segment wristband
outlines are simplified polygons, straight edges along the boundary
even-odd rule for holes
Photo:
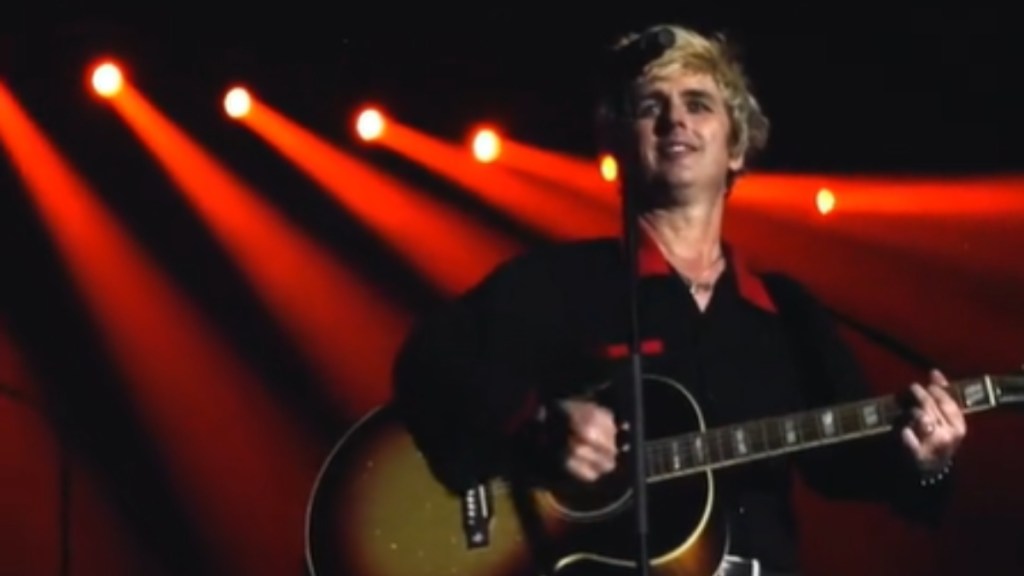
[[[921,486],[931,486],[936,484],[947,477],[952,467],[952,461],[950,461],[939,471],[925,475],[920,482]]]

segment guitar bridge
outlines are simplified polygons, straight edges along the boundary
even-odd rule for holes
[[[462,522],[468,549],[474,549],[488,546],[490,542],[490,522],[492,515],[492,500],[489,488],[483,484],[479,484],[465,491],[462,501]]]

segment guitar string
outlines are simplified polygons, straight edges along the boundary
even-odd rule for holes
[[[856,402],[828,409],[770,417],[751,421],[740,424],[729,424],[702,431],[693,431],[673,437],[650,440],[647,445],[663,443],[667,444],[680,441],[695,439],[699,436],[725,436],[742,429],[758,436],[769,435],[780,430],[786,421],[790,421],[799,431],[818,430],[821,425],[820,417],[831,411],[835,422],[839,423],[838,429],[844,424],[849,428],[851,419],[860,420],[864,408],[873,407],[878,409],[882,417],[889,417],[894,405],[886,398]]]
[[[777,430],[762,430],[766,426],[782,426],[782,421],[765,420],[740,426],[723,427],[701,432],[694,432],[669,438],[656,439],[647,442],[649,472],[654,472],[651,468],[656,467],[661,469],[672,468],[680,471],[700,465],[713,464],[770,453],[782,449],[817,443],[826,440],[865,434],[888,426],[892,421],[884,417],[878,426],[852,426],[849,418],[837,418],[838,425],[833,424],[836,434],[827,434],[821,430],[821,425],[812,421],[810,417],[791,418],[794,423],[792,430],[798,438],[798,442],[785,442],[785,434]],[[743,440],[747,445],[746,453],[741,453],[735,443],[738,430],[744,430]],[[677,467],[665,463],[677,460],[682,464]],[[701,448],[696,447],[697,439],[701,439]]]
[[[683,471],[694,468],[704,468],[708,465],[753,457],[800,445],[817,444],[823,441],[861,435],[885,429],[906,412],[897,405],[894,395],[852,402],[831,408],[762,419],[739,425],[724,426],[704,431],[696,431],[673,437],[650,440],[644,443],[649,455],[648,474],[654,474],[653,466],[658,465],[662,468],[669,468],[664,463],[666,458],[673,463],[672,470],[663,470],[661,473]],[[964,390],[967,386],[982,383],[982,377],[951,382],[951,391],[954,397],[961,405],[965,405]],[[868,425],[861,420],[862,410],[868,407],[879,409],[880,420],[878,425]],[[732,441],[739,430],[745,431],[744,441],[748,443],[747,454],[737,455]],[[830,411],[836,416],[833,422],[836,434],[824,434],[820,417]],[[794,431],[800,440],[795,443],[783,442],[785,431],[783,424],[788,420],[794,423]],[[702,464],[698,465],[694,454],[705,453]],[[695,448],[695,442],[699,437],[706,441],[702,442],[703,449]],[[674,466],[676,460],[693,464]],[[757,449],[750,448],[758,444],[764,447]],[[806,438],[810,431],[812,438]],[[717,455],[710,452],[717,451]]]
[[[712,429],[702,432],[693,432],[674,437],[651,440],[645,444],[649,456],[647,466],[649,475],[660,473],[681,473],[715,467],[719,464],[725,463],[736,458],[729,456],[722,444],[727,432],[737,430],[737,425]],[[841,437],[871,431],[878,427],[863,427],[855,432],[846,431],[841,434],[829,436],[821,433],[819,427],[812,420],[813,412],[791,416],[796,425],[794,430],[799,436],[800,440],[795,446],[805,446],[825,439]],[[695,440],[699,435],[708,438],[715,437],[718,441],[718,455],[705,458],[703,463],[698,465],[692,455],[697,451],[690,448],[690,443],[680,444],[687,439]],[[678,467],[672,466],[672,470],[655,471],[651,469],[666,461],[674,459],[677,455],[681,463],[687,463]],[[883,414],[882,426],[888,426],[887,422],[891,422],[887,413],[892,407],[883,403],[885,398],[877,401],[863,402],[864,405],[879,403]],[[492,488],[498,493],[504,493],[511,488],[509,482],[501,478],[494,480]],[[785,417],[761,420],[746,424],[744,428],[760,425],[767,425],[774,421],[781,422]],[[772,451],[767,450],[748,451],[755,456]],[[670,454],[666,452],[673,444],[677,445],[675,452]],[[782,444],[772,449],[791,447],[795,444]],[[816,437],[807,439],[811,430]],[[708,453],[713,449],[709,448],[704,453]],[[844,415],[850,416],[852,412]],[[659,465],[664,469],[664,464]]]
[[[890,426],[904,412],[895,402],[895,398],[890,395],[841,405],[831,409],[836,416],[836,429],[840,430],[845,419],[852,417],[859,421],[859,410],[872,405],[879,409],[881,415],[880,424],[872,426],[857,425],[857,430],[847,429],[837,434],[827,435],[822,433],[819,417],[830,410],[825,409],[757,420],[741,425],[724,426],[703,431],[695,431],[673,437],[650,440],[645,443],[645,448],[648,452],[648,474],[656,474],[651,468],[661,461],[664,468],[665,457],[671,460],[678,458],[680,462],[693,460],[694,464],[684,465],[660,472],[674,474],[715,467],[736,459],[736,455],[729,456],[725,451],[723,437],[731,437],[734,432],[740,429],[753,431],[753,437],[745,437],[748,443],[756,444],[759,438],[765,447],[774,440],[779,445],[758,450],[748,450],[747,458],[769,453],[785,448],[819,443],[823,440],[836,439],[878,431]],[[717,442],[718,457],[704,459],[705,463],[697,465],[693,455],[699,451],[690,447],[699,436],[709,440],[714,437]],[[784,443],[778,440],[784,436],[766,428],[771,425],[782,426],[787,419],[794,423],[794,430],[800,439],[797,443]],[[983,377],[951,382],[951,390],[956,400],[963,406],[963,391],[967,386],[984,382]],[[492,488],[499,493],[511,490],[511,483],[504,479],[498,478],[492,481]],[[813,432],[814,438],[806,439],[809,431]],[[704,453],[708,454],[711,448],[705,448]]]

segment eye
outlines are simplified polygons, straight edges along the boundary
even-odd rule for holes
[[[711,111],[711,107],[706,101],[698,99],[693,99],[686,102],[687,110],[692,113],[696,113],[705,112]]]
[[[640,100],[637,104],[635,112],[638,117],[648,118],[657,115],[659,110],[659,105],[657,101],[653,99],[648,98]]]

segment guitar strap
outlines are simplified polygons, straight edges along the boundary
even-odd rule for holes
[[[761,279],[766,289],[772,304],[775,306],[788,329],[796,328],[798,333],[793,336],[806,337],[807,333],[803,328],[798,326],[801,320],[809,317],[811,299],[799,289],[795,282],[780,274],[772,273],[757,273],[757,277]]]
[[[925,371],[937,365],[935,361],[904,343],[879,330],[829,308],[813,299],[811,295],[792,280],[778,274],[759,275],[793,338],[803,347],[812,347],[819,342],[820,335],[812,325],[815,316],[827,318],[853,331],[903,361],[908,365]]]
[[[819,371],[818,356],[815,352],[821,341],[821,336],[814,325],[815,317],[821,315],[824,309],[819,309],[816,300],[793,280],[777,273],[761,273],[757,275],[763,282],[766,290],[779,315],[798,364],[804,370]],[[818,381],[818,374],[805,374],[804,383]],[[805,394],[812,391],[804,390]]]

